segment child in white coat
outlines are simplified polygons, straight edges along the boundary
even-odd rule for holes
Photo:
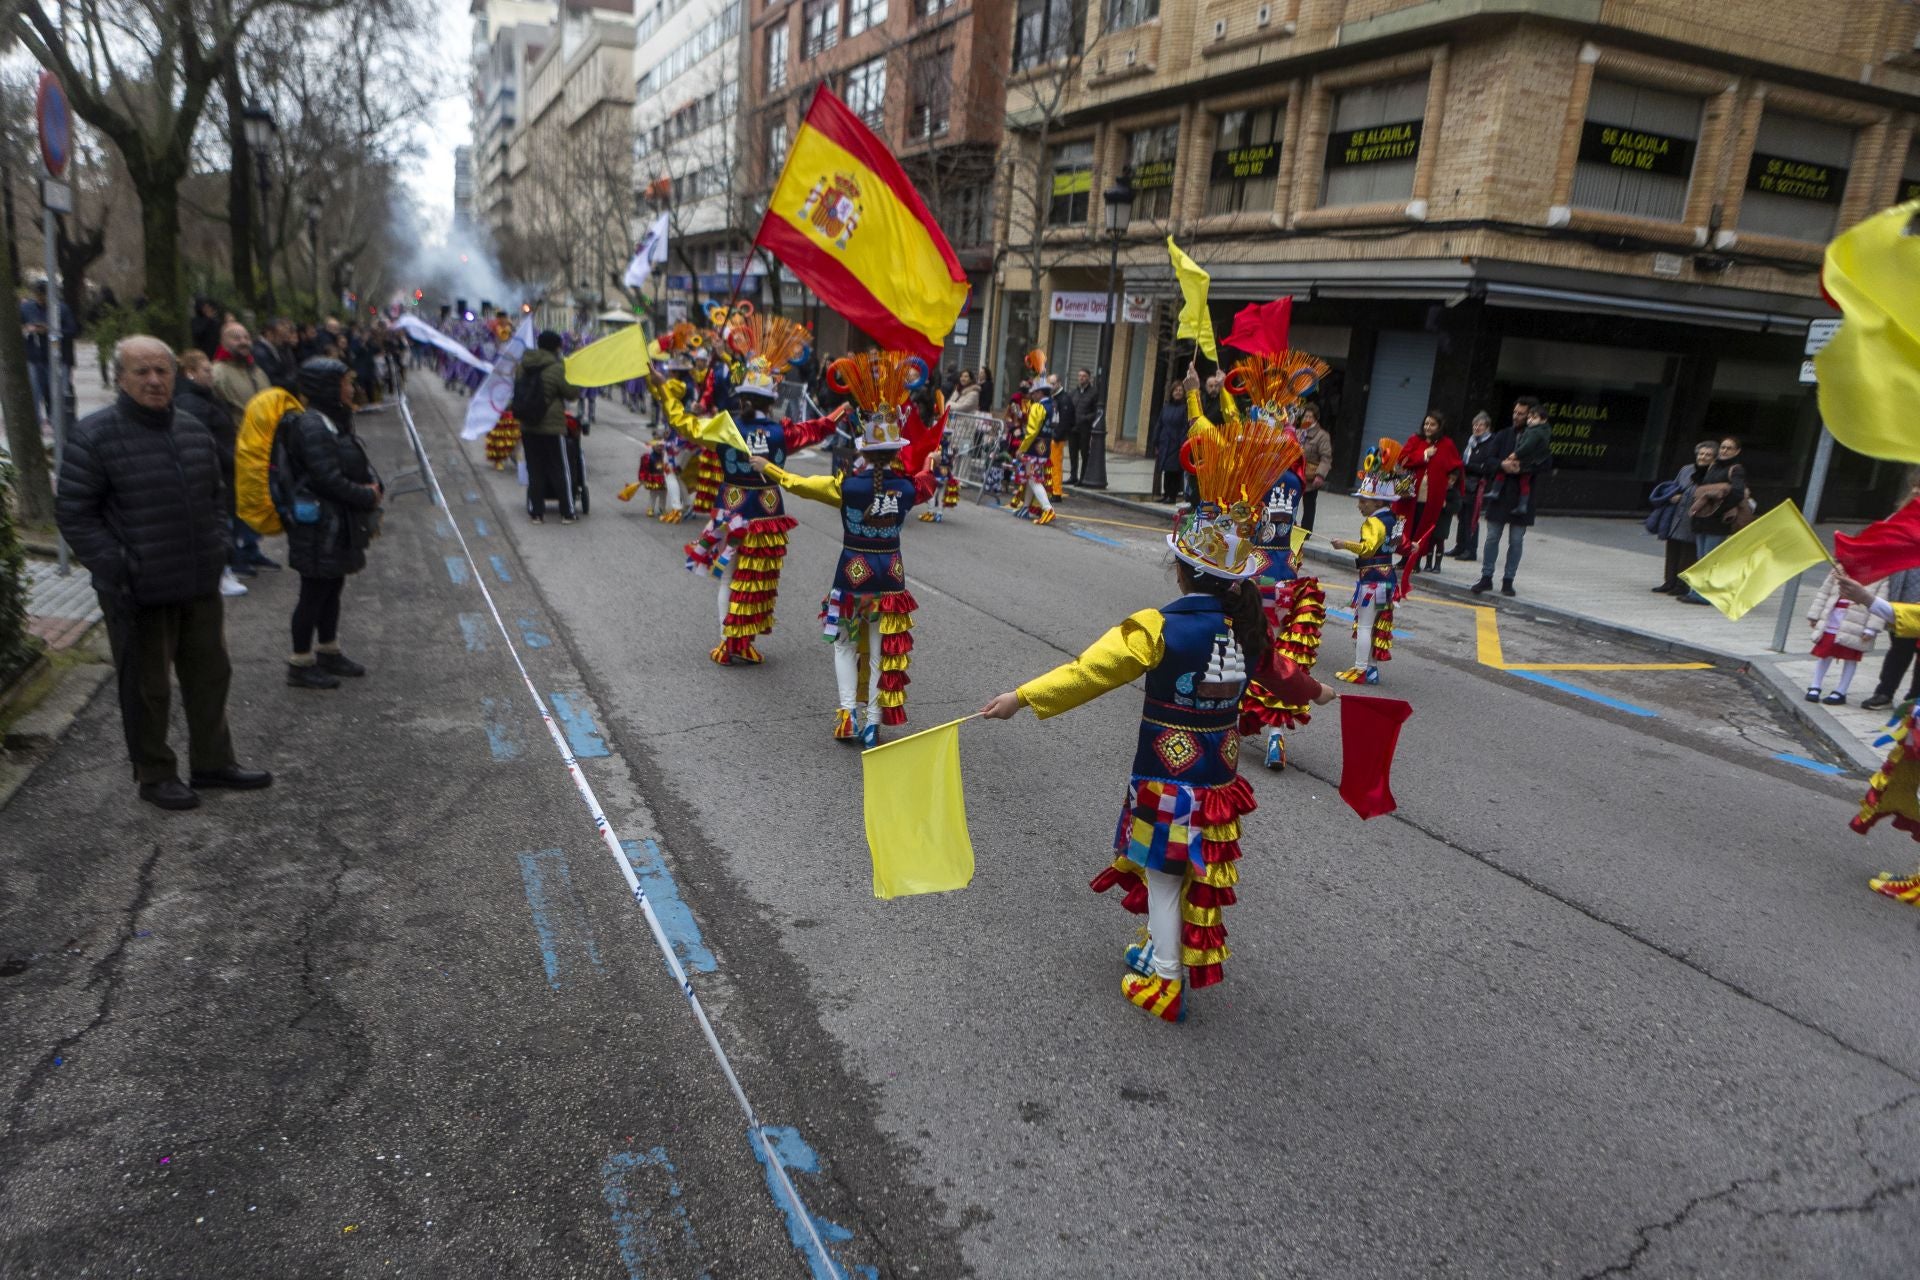
[[[1823,702],[1827,705],[1846,705],[1849,689],[1861,660],[1872,651],[1882,623],[1866,607],[1851,603],[1840,596],[1838,572],[1831,570],[1815,597],[1807,615],[1809,625],[1817,633],[1812,653],[1817,660],[1812,682],[1805,696],[1807,702]],[[1822,696],[1828,674],[1836,660],[1840,665],[1840,674],[1834,690]]]

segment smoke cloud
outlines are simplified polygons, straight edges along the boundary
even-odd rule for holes
[[[416,225],[397,239],[414,247],[396,271],[407,297],[416,289],[423,291],[421,311],[436,316],[441,305],[454,306],[461,299],[478,315],[483,301],[517,313],[520,304],[537,296],[541,289],[508,279],[487,242],[483,232],[450,215],[436,228],[419,226],[419,213],[411,214]]]

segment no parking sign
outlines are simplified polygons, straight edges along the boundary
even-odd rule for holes
[[[36,97],[36,115],[41,153],[48,175],[56,180],[62,178],[70,159],[72,133],[70,107],[58,79],[52,72],[43,72],[39,79]]]

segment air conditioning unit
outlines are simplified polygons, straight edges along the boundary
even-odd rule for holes
[[[1216,19],[1213,24],[1213,39],[1218,40],[1223,39],[1226,33],[1227,27],[1227,23],[1225,19]]]
[[[1270,23],[1271,11],[1269,5],[1261,5],[1256,12],[1256,28],[1266,28]]]

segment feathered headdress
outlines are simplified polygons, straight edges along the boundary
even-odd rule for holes
[[[1359,479],[1354,497],[1392,503],[1411,493],[1413,477],[1399,469],[1401,445],[1389,438],[1382,438],[1375,447],[1368,452],[1361,462]]]
[[[1332,368],[1325,361],[1305,352],[1287,349],[1277,357],[1257,355],[1239,361],[1227,372],[1225,385],[1232,394],[1247,397],[1258,407],[1277,417],[1286,417],[1291,406],[1313,395]]]
[[[920,357],[896,351],[873,351],[836,360],[828,368],[827,378],[830,389],[853,398],[862,412],[863,432],[858,446],[861,451],[898,451],[906,442],[902,432],[909,396],[927,382],[927,365]]]
[[[737,385],[738,392],[758,394],[771,398],[777,396],[777,384],[788,368],[809,347],[810,335],[804,325],[777,315],[750,313],[728,330],[728,345],[744,360],[744,369]]]
[[[1180,454],[1183,467],[1195,476],[1200,498],[1167,541],[1175,554],[1189,565],[1220,577],[1243,580],[1257,572],[1262,560],[1253,553],[1257,526],[1262,519],[1268,493],[1283,472],[1298,464],[1301,450],[1286,425],[1270,420],[1241,420],[1218,425],[1196,422]]]
[[[668,368],[683,371],[691,367],[690,352],[701,340],[698,330],[689,322],[683,321],[675,325],[657,340],[665,355]]]

